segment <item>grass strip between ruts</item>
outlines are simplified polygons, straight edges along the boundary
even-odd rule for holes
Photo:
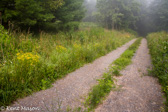
[[[104,100],[105,96],[107,96],[108,92],[109,94],[112,88],[115,88],[114,80],[113,76],[119,76],[120,74],[119,70],[120,71],[124,69],[124,68],[132,62],[131,60],[139,45],[140,45],[141,39],[142,38],[138,38],[122,55],[110,65],[109,70],[109,71],[103,74],[102,78],[98,80],[98,84],[94,86],[89,94],[89,95],[85,102],[85,106],[87,107],[87,111],[90,111],[94,109],[99,105],[102,100],[103,98]]]

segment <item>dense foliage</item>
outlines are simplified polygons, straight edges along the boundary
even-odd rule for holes
[[[84,8],[82,4],[83,4],[83,0],[64,0],[65,4],[55,12],[54,13],[54,14],[56,18],[56,19],[61,20],[62,27],[60,28],[63,30],[71,30],[71,28],[73,29],[77,29],[77,28],[79,24],[79,23],[73,21],[79,21],[77,22],[81,21],[85,14],[85,12]]]
[[[14,24],[14,26],[18,26],[22,28],[22,29],[26,29],[30,27],[34,29],[32,30],[39,29],[37,30],[44,29],[50,27],[53,29],[56,28],[58,29],[59,23],[65,23],[75,21],[79,21],[83,18],[84,14],[84,7],[82,6],[83,0],[70,0],[72,1],[66,0],[42,0],[38,1],[34,0],[1,0],[0,3],[0,11],[2,14],[2,22],[4,26],[6,26],[10,23]]]
[[[101,28],[96,28],[88,30],[75,32],[63,33],[59,33],[55,35],[48,34],[41,32],[40,37],[33,37],[32,34],[24,34],[22,33],[18,34],[12,33],[12,35],[5,31],[1,25],[0,30],[0,45],[1,43],[0,50],[0,105],[7,105],[18,98],[28,95],[35,91],[39,91],[39,90],[48,88],[52,82],[61,77],[85,64],[86,63],[90,62],[99,57],[118,47],[132,39],[134,36],[130,34],[123,32],[111,31],[107,31]]]
[[[159,32],[157,33],[153,33],[149,34],[147,38],[148,40],[148,45],[150,49],[150,53],[152,57],[152,65],[153,63],[152,75],[153,75],[159,78],[159,80],[162,86],[162,88],[165,93],[166,99],[167,99],[166,103],[167,111],[168,109],[168,33],[164,32]]]
[[[154,31],[163,30],[167,30],[168,26],[168,11],[167,13],[168,8],[168,4],[167,0],[158,0],[160,1],[154,0],[149,3],[148,0],[90,0],[42,0],[38,1],[34,0],[0,0],[0,14],[1,12],[0,19],[2,18],[2,23],[6,28],[10,27],[19,27],[22,29],[30,29],[33,31],[45,30],[50,31],[55,31],[62,30],[66,31],[78,29],[79,23],[82,20],[86,22],[94,22],[98,23],[104,27],[110,29],[122,29],[130,31],[129,29],[136,31],[141,35],[145,35],[150,32]],[[85,15],[86,12],[86,17]]]

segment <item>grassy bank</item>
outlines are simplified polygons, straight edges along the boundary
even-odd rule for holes
[[[86,101],[86,105],[89,107],[89,111],[97,107],[97,106],[102,100],[111,90],[113,88],[115,88],[114,80],[113,76],[115,75],[119,75],[120,71],[124,69],[125,67],[131,63],[131,60],[134,55],[134,54],[136,51],[141,41],[141,38],[140,38],[136,40],[117,60],[115,60],[109,68],[109,71],[106,73],[104,73],[102,79],[98,80],[98,85],[96,85],[93,87],[91,92],[90,92],[88,97]]]
[[[166,111],[168,111],[168,33],[164,32],[160,32],[156,33],[152,33],[147,36],[148,44],[150,51],[150,53],[152,57],[152,61],[153,67],[151,74],[159,78],[159,81],[162,86],[162,88],[165,93],[166,99],[167,99],[166,102]]]
[[[101,28],[94,28],[89,30],[73,32],[63,33],[61,32],[57,34],[49,34],[41,32],[40,36],[34,36],[29,33],[16,33],[14,32],[9,34],[8,32],[4,30],[2,26],[0,26],[0,106],[4,106],[8,105],[12,102],[21,97],[24,97],[31,94],[33,92],[45,89],[51,86],[51,83],[57,79],[62,77],[87,63],[91,62],[95,59],[113,50],[127,42],[135,37],[128,33],[124,32],[110,31],[106,31]]]

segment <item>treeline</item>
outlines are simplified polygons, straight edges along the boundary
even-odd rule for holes
[[[94,3],[87,0],[85,0],[85,4],[88,10],[89,10],[85,19],[83,20],[86,21],[95,21],[95,17],[96,18],[96,22],[100,24],[102,26],[109,29],[116,29],[118,30],[123,29],[129,31],[130,29],[136,31],[141,35],[145,35],[150,32],[158,31],[163,30],[167,30],[168,26],[168,1],[166,0],[154,0],[150,2],[149,1],[151,0],[97,0],[96,7],[94,8],[88,8],[95,5]]]
[[[146,35],[151,32],[154,32],[163,30],[167,31],[168,27],[168,0],[154,0],[149,4],[144,4],[148,1],[146,0],[142,0],[140,1],[141,7],[141,9],[139,14],[139,16],[140,14],[139,19],[136,24],[137,26],[137,30],[140,34],[145,35]]]
[[[168,0],[155,0],[157,1],[153,1],[148,10],[149,10],[148,16],[149,14],[150,18],[150,19],[152,23],[152,24],[151,28],[154,28],[151,30],[155,31],[160,30],[167,30],[168,32]]]
[[[98,11],[97,15],[98,20],[103,26],[107,28],[118,29],[125,29],[129,27],[133,28],[135,25],[136,20],[138,19],[138,15],[139,5],[135,0],[97,0],[97,5]]]
[[[78,27],[78,23],[84,17],[85,11],[84,7],[82,6],[83,2],[83,0],[1,0],[0,3],[0,10],[2,23],[6,28],[10,26],[19,27],[22,29],[26,29],[30,28],[34,30],[59,30],[57,29],[65,30],[69,30],[72,26],[72,28],[76,28]]]
[[[0,18],[2,18],[2,25],[6,27],[6,28],[14,26],[22,29],[41,30],[57,31],[60,30],[68,31],[74,29],[78,29],[79,22],[83,20],[83,21],[88,22],[95,22],[104,27],[110,29],[124,30],[129,31],[133,30],[138,32],[141,35],[145,35],[150,32],[162,30],[167,30],[168,26],[168,0],[153,0],[149,5],[148,0],[37,0],[0,0]],[[87,12],[86,14],[85,16],[85,12]]]

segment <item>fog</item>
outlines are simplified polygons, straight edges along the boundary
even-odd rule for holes
[[[84,7],[85,5],[87,12],[86,10],[86,14],[83,20],[84,21],[90,22],[94,22],[95,21],[95,17],[92,16],[95,11],[96,13],[96,4],[97,0],[85,0],[84,3]]]

